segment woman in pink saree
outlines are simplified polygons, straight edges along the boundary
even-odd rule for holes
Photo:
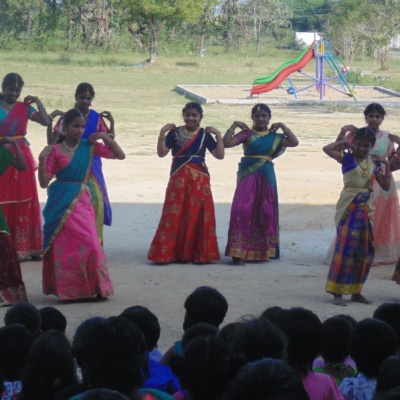
[[[43,291],[45,295],[54,294],[62,300],[72,300],[96,297],[105,298],[113,294],[113,288],[106,264],[106,258],[97,234],[94,210],[90,191],[88,187],[88,179],[94,154],[104,158],[124,159],[125,155],[117,143],[105,133],[94,134],[87,140],[82,138],[86,121],[78,109],[72,109],[64,114],[64,133],[56,144],[45,147],[39,156],[39,181],[42,188],[48,188],[48,199],[43,211],[44,221]],[[104,144],[97,143],[97,139],[102,139]],[[56,180],[49,185],[54,175]]]
[[[26,139],[28,119],[45,126],[49,124],[50,120],[44,107],[38,97],[30,96],[25,97],[23,102],[18,102],[24,83],[20,75],[13,73],[9,73],[4,78],[2,84],[2,92],[0,96],[0,137],[5,136],[16,139],[27,164],[27,171],[20,171],[14,168],[8,168],[0,178],[0,187],[8,190],[0,190],[0,202],[19,258],[30,257],[34,260],[40,260],[43,242],[42,226],[35,174],[36,164],[29,147],[29,143]],[[31,104],[36,102],[38,112]],[[8,149],[15,154],[14,147]]]

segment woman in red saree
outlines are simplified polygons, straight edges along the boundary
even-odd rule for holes
[[[214,207],[208,170],[205,161],[205,153],[207,148],[216,159],[224,159],[224,148],[220,131],[212,127],[199,128],[203,115],[203,110],[198,103],[190,102],[182,110],[185,125],[177,127],[173,122],[162,127],[158,140],[157,151],[158,157],[165,157],[171,149],[173,157],[171,171],[160,222],[148,254],[148,259],[154,262],[164,264],[175,261],[184,262],[207,263],[220,258],[216,236]],[[211,134],[216,135],[216,141],[212,138]]]
[[[0,191],[0,202],[19,258],[30,257],[34,260],[40,260],[43,243],[42,226],[35,174],[36,164],[29,148],[29,143],[26,138],[28,119],[45,126],[49,124],[50,120],[44,107],[37,96],[26,96],[23,102],[18,102],[24,82],[18,74],[10,73],[5,76],[2,83],[2,92],[0,96],[0,137],[6,136],[16,139],[25,159],[27,166],[27,171],[20,171],[14,168],[9,168],[0,178],[0,187],[8,189]],[[36,103],[38,111],[30,105]],[[9,151],[15,152],[12,146]]]
[[[10,236],[10,234],[0,205],[0,306],[8,306],[15,303],[27,301],[25,286],[22,280],[21,270],[17,254],[14,247],[14,244]],[[16,140],[6,137],[0,138],[0,176],[5,172],[10,165],[22,171],[26,170],[27,168],[23,155]],[[11,151],[4,147],[5,144],[12,146],[14,150],[15,156]]]

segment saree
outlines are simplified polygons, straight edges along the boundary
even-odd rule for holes
[[[46,161],[46,170],[50,177],[55,172],[56,179],[47,189],[48,198],[43,213],[44,221],[44,249],[42,282],[44,295],[53,294],[63,300],[72,300],[97,296],[106,297],[113,295],[112,283],[110,279],[106,265],[106,258],[98,238],[95,222],[95,216],[87,183],[94,150],[99,144],[91,146],[88,141],[82,139],[74,155],[70,160],[66,160],[58,145],[55,145],[53,151]]]
[[[91,191],[92,197],[92,204],[94,208],[96,217],[96,227],[100,241],[103,243],[103,225],[111,226],[112,222],[112,211],[109,199],[106,185],[102,169],[102,158],[95,154],[93,157],[92,164],[90,170],[90,175],[88,179],[88,185]],[[90,110],[86,119],[85,130],[82,136],[83,139],[86,139],[93,134],[100,132],[109,132],[108,128],[100,114],[94,110]],[[61,130],[62,118],[56,125],[54,129],[58,134]]]
[[[21,270],[14,244],[5,220],[2,210],[0,205],[0,305],[12,304],[27,301],[26,289],[22,277]],[[12,162],[14,158],[13,154],[7,149],[0,145],[0,176],[4,173]]]
[[[148,260],[163,264],[176,261],[185,262],[206,263],[220,259],[216,235],[215,213],[208,170],[205,161],[205,150],[213,151],[217,145],[210,134],[200,129],[194,137],[186,142],[177,129],[168,133],[166,139],[166,146],[172,149],[173,160],[160,221],[148,253]]]
[[[337,232],[334,252],[331,262],[326,285],[326,291],[331,294],[336,294],[340,295],[361,293],[363,287],[368,277],[375,253],[371,220],[373,214],[372,197],[373,183],[377,174],[381,170],[380,166],[374,164],[370,156],[367,157],[368,174],[365,175],[363,170],[355,161],[352,155],[345,153],[342,162],[344,186],[336,207],[335,221]]]
[[[10,233],[15,245],[18,256],[22,258],[33,255],[41,254],[43,242],[41,215],[36,182],[35,171],[37,167],[29,147],[29,143],[25,138],[27,130],[28,119],[37,111],[31,106],[18,101],[10,110],[6,110],[0,107],[0,136],[8,136],[16,139],[23,154],[28,168],[26,171],[20,171],[15,168],[8,168],[0,178],[0,187],[8,189],[0,191],[0,200]],[[15,152],[14,148],[10,146],[9,150],[13,153]]]
[[[273,258],[278,259],[280,255],[279,236],[279,218],[277,185],[274,167],[272,160],[282,154],[286,149],[281,145],[284,135],[274,132],[261,136],[249,131],[243,131],[234,136],[243,145],[244,155],[241,159],[237,175],[237,185],[232,203],[225,256],[235,257],[245,260],[263,261]]]

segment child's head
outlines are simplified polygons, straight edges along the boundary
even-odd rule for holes
[[[264,318],[272,322],[273,323],[275,318],[284,310],[281,307],[277,306],[273,306],[264,310],[260,316],[262,318]]]
[[[120,315],[120,317],[126,318],[132,322],[143,332],[146,343],[146,347],[148,352],[152,351],[156,346],[160,336],[161,330],[160,325],[157,318],[150,310],[145,307],[137,305],[125,309]]]
[[[252,318],[237,325],[235,332],[230,345],[232,351],[237,357],[242,359],[246,363],[264,358],[284,359],[286,355],[287,344],[287,340],[281,330],[265,318]]]
[[[238,400],[251,399],[274,400],[308,400],[309,397],[298,374],[288,365],[284,361],[275,359],[265,358],[249,363],[241,368],[228,386],[221,400]]]
[[[182,349],[184,350],[188,345],[192,341],[200,337],[216,337],[218,333],[218,329],[214,326],[206,323],[199,323],[192,326],[185,331],[182,337]]]
[[[240,323],[238,322],[234,322],[226,325],[220,329],[217,335],[217,337],[224,341],[229,345],[231,345],[233,338],[237,328],[239,327]]]
[[[170,365],[174,374],[178,376],[181,386],[189,393],[189,397],[193,400],[219,398],[235,374],[237,369],[235,360],[227,344],[221,340],[215,337],[201,337],[192,341],[183,352],[181,356],[174,355],[171,360]]]
[[[379,306],[375,311],[373,315],[373,318],[386,322],[393,327],[397,334],[400,341],[400,303],[391,303],[387,302],[389,303],[384,303]]]
[[[91,84],[84,82],[78,85],[75,92],[75,98],[78,102],[79,100],[79,96],[82,96],[86,98],[91,100],[94,98],[95,94],[95,92],[93,87]]]
[[[376,136],[374,132],[369,128],[367,127],[363,127],[365,128],[358,129],[354,134],[354,148],[356,155],[364,155],[364,153],[368,154],[369,151],[374,147],[376,140]]]
[[[382,362],[388,357],[395,354],[398,348],[398,341],[397,334],[391,326],[385,322],[370,318],[367,318],[357,323],[350,337],[349,347],[351,356],[356,364],[358,371],[371,378],[377,377]]]
[[[322,333],[323,329],[321,321],[316,314],[309,310],[299,307],[295,307],[281,312],[275,320],[275,324],[285,333],[289,341],[287,353],[288,353],[287,361],[299,374],[306,375],[311,371],[314,359],[320,354],[322,342]]]
[[[271,110],[267,105],[263,103],[259,103],[254,106],[251,111],[251,117],[253,118],[255,114],[262,111],[268,114],[269,118],[269,120],[272,116]]]
[[[382,121],[383,119],[386,113],[386,112],[383,106],[378,103],[371,103],[365,108],[364,113],[365,118],[368,123],[368,117],[369,115],[374,114],[378,114],[382,117]]]
[[[148,375],[148,361],[144,336],[137,326],[124,317],[111,317],[107,319],[92,319],[83,323],[76,331],[73,348],[82,371],[83,378],[93,388],[106,388],[118,391],[129,397],[134,390],[141,386]]]
[[[58,391],[77,382],[75,366],[70,344],[63,333],[55,331],[47,331],[40,336],[33,344],[28,355],[27,362],[22,375],[22,390],[20,394],[20,399],[52,399]]]
[[[31,332],[25,327],[19,324],[12,324],[1,328],[0,329],[0,375],[4,381],[15,381],[20,379],[21,372],[26,362],[29,351],[35,340],[35,339]]]
[[[22,78],[19,74],[15,73],[9,73],[4,76],[2,83],[2,94],[1,98],[4,98],[4,95],[8,93],[6,92],[12,91],[16,91],[18,98],[24,85],[24,82]]]
[[[203,117],[203,110],[200,104],[196,102],[190,102],[186,104],[182,110],[182,114],[183,116],[190,110],[194,110],[198,113],[201,118]]]
[[[129,398],[122,394],[116,391],[111,390],[109,389],[102,388],[98,389],[92,389],[85,392],[76,399],[83,400],[129,400]]]
[[[321,354],[326,364],[327,363],[343,363],[349,352],[348,348],[350,336],[353,328],[350,322],[344,318],[336,316],[329,318],[323,322],[322,343]]]
[[[400,398],[400,386],[398,386],[394,388],[387,391],[376,393],[374,400],[399,400]]]
[[[23,325],[36,337],[40,336],[41,330],[41,315],[39,311],[33,304],[26,302],[22,302],[15,304],[8,309],[4,317],[4,321],[5,325],[15,324],[15,323]]]
[[[376,393],[387,391],[395,387],[400,385],[400,356],[391,356],[387,358],[382,362],[377,379]]]
[[[60,332],[65,333],[67,322],[66,318],[63,313],[54,307],[50,306],[39,309],[42,320],[41,327],[41,331],[44,332],[50,330],[55,330]]]
[[[206,286],[202,286],[195,289],[195,291],[188,296],[184,304],[184,307],[186,311],[185,317],[183,325],[183,329],[186,330],[191,326],[200,322],[208,323],[217,327],[223,322],[228,309],[228,304],[226,299],[219,291],[214,288]]]

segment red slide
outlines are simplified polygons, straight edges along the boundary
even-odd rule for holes
[[[313,45],[304,55],[299,61],[286,67],[278,74],[274,80],[269,83],[256,85],[251,89],[250,95],[265,93],[270,91],[274,89],[280,85],[285,79],[293,73],[300,70],[306,66],[311,60],[314,56],[314,50]]]

